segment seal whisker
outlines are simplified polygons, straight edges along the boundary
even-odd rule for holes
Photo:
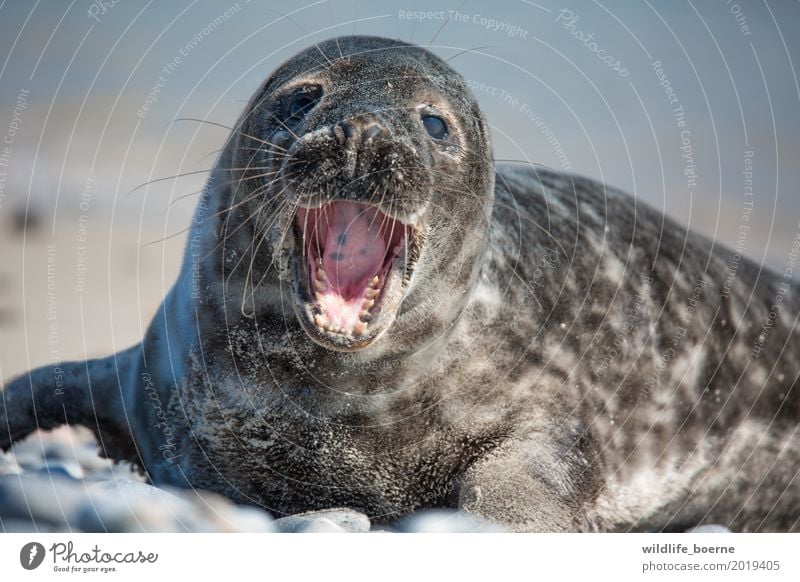
[[[261,144],[269,146],[270,150],[274,148],[278,150],[278,152],[274,152],[270,151],[270,154],[273,154],[282,152],[287,155],[291,155],[289,151],[285,148],[267,140],[263,139],[240,132],[240,134],[249,139]],[[265,148],[255,148],[259,151],[265,151]],[[248,148],[241,148],[246,150],[250,148]]]
[[[274,155],[278,159],[284,158],[282,159],[287,160],[294,159],[295,155],[287,151],[286,153],[282,152],[270,152],[270,155]],[[243,151],[265,152],[266,152],[265,148],[258,147],[254,148],[241,147],[240,149]]]
[[[288,127],[285,122],[273,114],[269,114],[269,117],[274,120],[294,138],[295,140],[299,140],[300,138],[292,129]]]
[[[250,285],[250,301],[254,303],[255,299],[255,295],[258,285],[253,285],[253,275],[255,259],[261,246],[267,239],[267,231],[265,230],[258,237],[258,242],[252,241],[246,254],[250,254],[250,260],[247,272],[244,278],[244,283],[242,293],[242,314],[246,317],[252,317],[255,312],[255,307],[252,313],[248,315],[244,310],[247,294],[247,286]],[[235,269],[237,268],[241,261],[241,258],[231,272],[227,279],[229,281]],[[274,258],[265,270],[265,273],[269,272],[274,260]]]
[[[210,168],[205,170],[201,170],[191,171],[170,176],[154,179],[143,183],[137,186],[123,196],[125,200],[134,193],[144,187],[157,183],[169,180],[177,179],[183,177],[200,174],[208,173],[214,170],[214,168]]]
[[[274,9],[268,8],[267,10],[278,14],[293,24],[303,32],[307,36],[309,36],[309,32],[303,26],[293,19],[290,15]],[[333,64],[319,46],[318,42],[312,41],[313,45],[319,54],[321,54],[327,63],[327,67],[321,63],[320,63],[327,71]],[[317,2],[306,6],[306,8],[320,4],[322,2]]]
[[[139,185],[124,195],[125,199],[142,188],[158,183],[169,180],[172,180],[199,174],[209,173],[215,170],[228,171],[244,171],[264,169],[270,169],[266,167],[262,168],[255,168],[248,166],[243,167],[231,167],[211,168],[203,170],[190,171],[173,175],[150,180]],[[268,175],[266,174],[262,174],[261,176]]]
[[[224,208],[217,212],[208,215],[205,220],[216,218],[237,208],[258,197],[265,188],[269,187],[270,184],[268,183],[235,204]],[[142,244],[143,248],[167,241],[191,230],[193,227],[189,226],[174,233],[153,241]],[[189,196],[204,192],[204,189],[181,197]],[[254,178],[247,178],[239,181],[245,181]],[[238,180],[232,180],[229,184]],[[262,175],[258,177],[264,177]]]
[[[191,121],[210,125],[226,129],[231,132],[235,132],[244,137],[251,139],[278,149],[283,151],[287,151],[285,149],[275,144],[244,132],[240,129],[234,129],[221,123],[199,118],[183,117],[179,118],[176,118],[170,121],[167,125],[181,121]]]
[[[221,245],[225,243],[228,237],[234,234],[255,216],[256,217],[261,214],[261,210],[269,205],[285,191],[290,186],[286,185],[282,190],[266,198],[262,204],[256,209],[251,212],[233,231],[229,233],[216,245],[211,250],[206,256],[213,254]],[[216,214],[228,213],[238,207],[258,197],[272,185],[273,181],[260,187],[244,199],[240,201],[236,204],[224,209]],[[274,219],[277,220],[280,214],[280,210],[287,201],[281,201],[276,209]]]
[[[453,14],[458,13],[461,9],[466,4],[467,0],[463,0],[456,9],[455,11],[448,12],[448,18],[442,23],[428,43],[426,48],[430,49],[433,43],[438,36],[443,30],[451,20]]]
[[[241,178],[235,178],[226,182],[222,182],[219,187],[224,187],[236,183],[263,177],[272,173],[265,173],[267,174],[262,174],[248,178],[243,179]],[[170,206],[179,201],[186,198],[200,194],[206,191],[205,188],[199,190],[178,196],[170,201]],[[273,173],[279,173],[277,171]]]
[[[529,161],[513,159],[501,158],[494,158],[493,161],[497,163],[517,163],[522,164],[533,167],[538,167],[550,170],[554,170],[551,166],[538,162]]]
[[[487,49],[498,48],[503,48],[499,45],[485,45],[467,49],[465,49],[444,60],[449,63],[456,58],[460,56],[481,50]]]
[[[252,293],[254,294],[256,289],[261,285],[266,278],[270,269],[274,266],[275,258],[274,255],[257,284],[252,287]],[[279,240],[279,244],[282,248],[285,238],[291,229],[291,221],[287,221],[287,226],[282,232]],[[296,202],[291,209],[290,216],[294,216],[299,206],[299,202]],[[265,240],[267,232],[265,231],[260,240],[259,245],[261,244],[261,241]]]

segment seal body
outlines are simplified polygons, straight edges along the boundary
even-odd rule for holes
[[[381,522],[427,507],[459,507],[519,531],[678,530],[713,521],[739,531],[800,529],[799,336],[795,329],[800,303],[787,280],[742,258],[733,265],[731,254],[623,193],[590,180],[540,169],[493,164],[487,124],[463,80],[430,52],[405,43],[372,37],[343,37],[309,48],[279,68],[253,98],[231,136],[207,184],[194,219],[203,236],[189,244],[180,276],[140,344],[109,358],[66,366],[63,390],[54,391],[51,369],[38,369],[6,386],[0,406],[0,444],[4,449],[33,430],[70,422],[91,427],[106,455],[139,463],[154,483],[211,489],[279,515],[347,505]]]

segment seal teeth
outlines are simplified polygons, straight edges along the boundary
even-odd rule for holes
[[[322,292],[327,291],[328,287],[327,283],[321,280],[317,279],[315,282],[315,288],[317,292]],[[319,296],[317,298],[319,301]]]
[[[364,291],[364,297],[369,300],[376,298],[380,291],[379,286],[380,278],[377,274],[370,280],[368,288]],[[369,301],[369,308],[374,304],[374,301]]]
[[[363,321],[359,321],[354,325],[353,330],[354,335],[358,336],[362,336],[367,330],[367,323]]]
[[[324,329],[328,329],[329,322],[326,316],[319,314],[321,315],[315,315],[314,317],[314,321],[317,326]]]
[[[364,311],[364,312],[368,312],[374,305],[375,304],[375,300],[374,299],[370,299],[365,302],[364,303],[362,307]]]

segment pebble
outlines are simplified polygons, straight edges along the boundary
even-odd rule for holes
[[[49,475],[34,472],[0,477],[0,516],[4,519],[22,519],[62,527],[64,531],[70,531],[69,524],[71,519],[83,504],[85,493],[82,482],[58,473]]]
[[[200,517],[195,515],[191,502],[171,493],[165,489],[157,488],[138,481],[121,479],[113,481],[106,481],[87,484],[87,498],[77,517],[78,525],[83,531],[98,532],[162,532],[202,531],[204,523]]]
[[[99,456],[97,447],[93,445],[91,446],[82,446],[75,449],[73,458],[87,471],[95,471],[108,470],[115,466],[113,461]],[[133,469],[129,464],[125,463],[124,466],[128,467],[127,471]]]
[[[20,474],[23,469],[16,461],[13,455],[6,453],[0,453],[0,476]]]
[[[46,475],[51,474],[57,474],[73,478],[74,479],[82,479],[84,475],[83,469],[77,462],[64,460],[66,461],[54,461],[45,463],[35,471]]]
[[[732,533],[730,529],[722,525],[714,524],[698,525],[685,533]]]
[[[453,510],[439,509],[435,510],[428,510],[413,514],[403,519],[395,525],[398,531],[408,533],[496,533],[506,531],[498,525],[487,521],[475,515],[464,512]]]
[[[248,533],[264,533],[275,532],[274,522],[271,516],[263,510],[252,506],[236,505],[223,496],[210,492],[197,490],[190,493],[195,496],[195,504],[201,508],[210,528],[208,531],[237,532]]]
[[[355,510],[342,508],[308,512],[275,519],[258,507],[236,505],[225,497],[209,492],[152,486],[128,463],[117,463],[99,456],[97,446],[90,431],[63,428],[49,433],[37,433],[15,446],[12,453],[0,454],[0,532],[281,532],[301,533],[380,532],[469,533],[502,532],[503,528],[471,514],[454,510],[429,510],[410,515],[395,523],[372,526],[368,516]],[[730,533],[723,525],[707,524],[690,529],[687,533]]]
[[[353,510],[342,508],[309,512],[283,517],[274,521],[274,526],[278,531],[288,533],[341,531],[354,533],[370,531],[370,519],[364,514]]]
[[[277,531],[274,526],[274,521],[270,515],[264,511],[254,507],[242,506],[234,506],[235,509],[229,523],[226,523],[222,531],[228,531],[246,533],[271,533]]]
[[[296,533],[352,533],[342,527],[329,519],[323,517],[310,520],[304,525],[297,530]]]
[[[36,523],[30,520],[16,519],[6,519],[0,518],[0,533],[28,533],[32,532],[41,533],[57,533],[63,530],[57,526],[41,523]]]
[[[36,454],[32,452],[27,452],[17,453],[15,452],[12,457],[18,465],[24,469],[32,470],[36,470],[40,468],[44,465],[44,461],[41,455]]]

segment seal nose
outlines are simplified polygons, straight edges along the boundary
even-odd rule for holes
[[[340,147],[339,155],[342,163],[341,170],[343,176],[349,179],[354,178],[360,163],[362,169],[370,163],[373,141],[385,131],[382,125],[374,116],[364,114],[352,117],[338,123],[332,128],[332,132]]]
[[[367,143],[383,133],[384,129],[377,121],[373,120],[350,119],[340,122],[333,128],[333,132],[338,142],[342,146],[350,146],[359,143]]]

